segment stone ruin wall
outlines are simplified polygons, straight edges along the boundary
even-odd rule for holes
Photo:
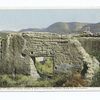
[[[99,61],[100,63],[100,37],[81,37],[78,39],[81,43],[81,44],[87,52],[91,55],[95,56]]]
[[[98,60],[94,57],[92,58],[83,47],[82,48],[81,42],[77,41],[79,40],[73,37],[69,37],[64,35],[59,35],[52,33],[41,33],[37,32],[39,33],[12,33],[6,36],[6,38],[1,41],[1,45],[0,60],[0,74],[11,74],[13,75],[14,73],[19,74],[30,75],[37,79],[38,78],[41,76],[38,73],[34,63],[35,63],[33,58],[36,57],[45,57],[43,56],[49,57],[53,57],[54,65],[54,72],[59,72],[61,71],[65,73],[72,71],[72,70],[75,71],[79,72],[81,75],[81,72],[84,68],[84,61],[87,65],[88,69],[86,72],[86,79],[91,80],[94,74],[98,69],[99,68],[99,64]],[[69,65],[73,66],[74,67],[69,67]],[[66,67],[63,67],[64,66]]]

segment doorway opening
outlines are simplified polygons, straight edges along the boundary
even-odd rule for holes
[[[34,57],[32,58],[36,67],[37,70],[41,75],[46,76],[52,76],[54,71],[54,57],[49,57],[45,56],[47,57]]]
[[[84,61],[83,63],[83,70],[81,72],[82,78],[85,78],[85,74],[87,73],[88,67],[86,63]]]

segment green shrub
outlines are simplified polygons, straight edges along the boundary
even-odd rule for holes
[[[34,80],[34,78],[30,76],[22,75],[16,75],[16,77],[12,77],[11,75],[0,75],[0,87],[74,87],[85,86],[86,84],[86,83],[83,79],[82,80],[80,76],[76,74],[74,76],[74,74],[70,76],[65,75],[67,74],[60,73],[59,74],[55,74],[50,78],[41,78],[37,80]],[[99,82],[100,85],[100,77],[98,82]]]
[[[15,84],[16,82],[12,79],[8,76],[10,75],[0,75],[0,87],[11,87],[15,86]]]

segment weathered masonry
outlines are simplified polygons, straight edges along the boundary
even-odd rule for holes
[[[99,61],[93,56],[92,58],[82,46],[78,39],[74,37],[69,37],[66,35],[59,35],[55,33],[43,33],[40,32],[36,33],[12,33],[6,36],[7,37],[1,40],[0,55],[0,74],[19,74],[30,75],[37,79],[38,78],[40,77],[40,74],[39,74],[35,64],[36,60],[36,57],[51,57],[53,61],[53,73],[61,73],[59,72],[67,73],[71,73],[72,71],[76,71],[85,76],[87,80],[91,80],[93,76],[97,71],[99,67]]]

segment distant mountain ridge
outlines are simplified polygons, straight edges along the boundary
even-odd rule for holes
[[[36,28],[29,28],[27,29],[22,29],[18,32],[37,32],[42,31],[42,29]]]
[[[60,33],[68,34],[74,32],[78,32],[83,26],[87,25],[87,23],[73,22],[67,22],[69,23],[65,22],[57,22],[53,24],[46,28],[42,29],[37,28],[33,28],[23,29],[18,32],[47,32]]]
[[[88,24],[86,23],[72,22],[67,23],[65,22],[59,22],[55,23],[51,25],[47,28],[46,27],[46,31],[50,32],[61,33],[70,33],[77,32],[84,26]]]
[[[93,33],[100,33],[100,23],[88,23],[74,22],[57,22],[51,25],[46,28],[41,28],[43,29],[37,28],[32,28],[22,29],[17,32],[48,32],[59,33],[63,33],[61,34],[65,33],[63,34],[76,33],[85,31],[89,31]]]
[[[100,33],[100,23],[95,23],[97,24],[88,24],[82,27],[83,28],[79,31],[83,31],[88,30],[93,33]]]
[[[70,33],[76,33],[85,31],[89,31],[93,33],[100,33],[100,23],[88,23],[74,22],[67,22],[69,23],[65,22],[58,22],[56,23],[55,23],[46,28],[46,31],[49,32],[63,33],[65,34]]]

